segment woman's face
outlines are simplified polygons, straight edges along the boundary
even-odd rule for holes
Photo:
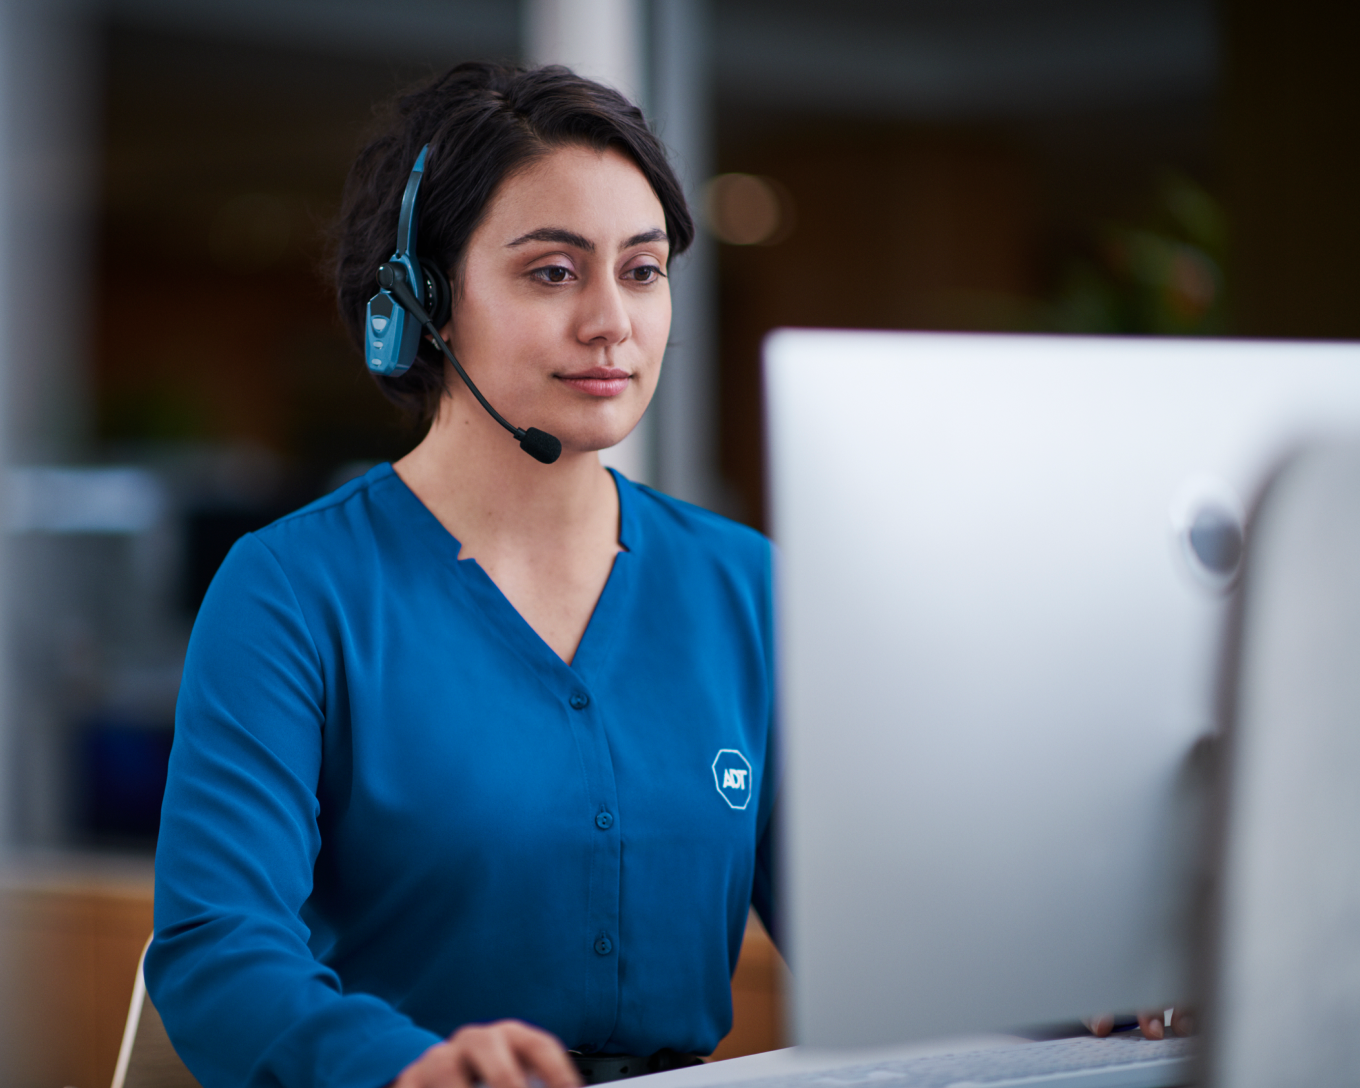
[[[492,404],[516,426],[540,428],[560,438],[565,451],[592,451],[615,445],[637,425],[655,390],[670,324],[671,304],[665,270],[669,249],[662,206],[641,171],[620,152],[569,146],[555,150],[502,184],[468,245],[450,321],[443,331],[457,357]],[[449,374],[450,396],[470,406],[471,396],[456,375]]]

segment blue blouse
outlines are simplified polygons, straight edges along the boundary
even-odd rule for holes
[[[236,544],[200,609],[186,661],[156,861],[155,938],[145,961],[148,990],[180,1055],[205,1088],[249,1085],[378,1088],[461,1024],[517,1016],[588,1052],[711,1051],[731,1027],[730,981],[752,901],[771,927],[770,816],[775,791],[770,546],[758,533],[615,476],[621,506],[620,552],[570,667],[547,646],[392,469],[386,465]]]

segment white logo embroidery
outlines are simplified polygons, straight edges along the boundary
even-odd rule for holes
[[[712,766],[715,785],[719,793],[731,808],[742,811],[748,807],[752,793],[752,771],[750,763],[742,753],[734,749],[722,749],[717,754]]]

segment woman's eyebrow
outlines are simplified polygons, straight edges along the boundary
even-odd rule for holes
[[[594,243],[580,235],[563,228],[545,227],[531,231],[508,243],[507,248],[518,246],[530,242],[545,242],[563,244],[591,253],[595,251]]]
[[[596,248],[595,244],[582,236],[564,228],[544,227],[529,232],[507,243],[507,249],[531,242],[545,242],[567,245],[589,253],[594,253]],[[622,248],[626,249],[639,245],[655,242],[669,241],[667,233],[659,228],[652,228],[634,235],[625,241]]]
[[[634,246],[653,242],[668,241],[668,234],[660,228],[653,228],[637,234],[627,240],[622,248],[630,248]]]

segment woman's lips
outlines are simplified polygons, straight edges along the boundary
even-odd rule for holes
[[[632,376],[626,371],[614,368],[595,367],[583,371],[558,376],[559,380],[573,388],[592,396],[605,398],[616,396],[625,390]]]

